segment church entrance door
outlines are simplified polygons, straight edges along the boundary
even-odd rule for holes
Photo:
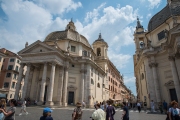
[[[69,91],[68,98],[68,103],[69,105],[74,104],[74,93],[75,92]]]
[[[175,89],[169,89],[170,93],[171,101],[176,100],[174,101],[178,102],[176,91]]]

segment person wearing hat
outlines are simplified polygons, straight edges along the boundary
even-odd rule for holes
[[[47,107],[43,109],[43,116],[40,117],[40,120],[53,120],[53,117],[52,119],[51,114],[52,110],[49,108]]]
[[[81,107],[82,106],[80,102],[77,102],[76,105],[76,107],[73,112],[72,116],[72,120],[81,120],[82,118],[82,112],[83,114]]]

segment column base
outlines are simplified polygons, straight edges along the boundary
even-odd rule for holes
[[[62,102],[58,101],[54,103],[56,104],[54,105],[58,106],[62,106]]]
[[[47,101],[45,105],[49,106],[53,106],[54,104],[55,103],[51,101]]]
[[[43,105],[44,102],[40,101],[36,103],[38,104],[36,105]]]
[[[62,103],[62,106],[65,107],[67,106],[67,103]]]

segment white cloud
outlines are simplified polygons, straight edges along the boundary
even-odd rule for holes
[[[127,84],[131,84],[129,83],[134,84],[135,84],[135,77],[129,77],[125,76],[124,79],[124,83]]]
[[[118,69],[124,68],[127,64],[131,58],[131,56],[129,55],[119,54],[112,51],[110,51],[109,50],[108,55],[110,59],[116,67]]]
[[[158,7],[160,4],[162,0],[138,0],[145,5],[147,5],[145,6],[151,9],[155,8],[153,7]]]
[[[152,15],[150,12],[148,15],[147,13],[146,19],[150,19],[150,18]]]
[[[106,3],[102,3],[97,9],[93,9],[93,11],[92,12],[88,12],[86,13],[85,22],[89,22],[89,20],[93,18],[93,19],[97,19],[97,18],[99,15],[99,11],[104,7]]]
[[[8,20],[4,21],[0,20],[0,33],[1,47],[5,47],[16,52],[22,49],[27,41],[31,44],[37,40],[43,40],[50,33],[57,30],[64,30],[69,20],[58,17],[53,18],[53,14],[60,14],[67,10],[67,3],[64,3],[66,7],[62,7],[65,8],[57,13],[50,7],[54,4],[58,4],[56,0],[52,1],[51,5],[45,6],[48,2],[47,0],[43,1],[39,0],[37,5],[35,2],[17,0],[13,0],[9,1],[3,0],[1,4],[3,10],[7,16]],[[126,66],[131,58],[131,55],[120,54],[121,46],[127,46],[133,44],[133,34],[134,28],[128,25],[132,23],[136,20],[137,12],[139,10],[133,10],[132,6],[127,5],[123,7],[119,5],[115,8],[111,6],[105,7],[105,2],[97,8],[90,11],[86,14],[86,21],[91,21],[85,24],[84,26],[82,21],[76,20],[75,24],[78,32],[85,36],[89,41],[91,43],[97,39],[101,30],[102,36],[109,46],[109,57],[119,70],[120,69]],[[69,4],[74,1],[70,0],[67,0]],[[11,4],[8,3],[11,2]]]
[[[150,8],[154,9],[152,8],[157,7],[158,7],[161,2],[161,0],[148,0],[150,4]]]
[[[67,1],[61,0],[34,0],[36,4],[37,3],[40,7],[42,7],[48,10],[50,13],[55,14],[62,14],[63,12],[67,12],[71,10],[75,10],[80,7],[82,7],[82,6],[81,2],[77,2],[77,3],[72,0],[65,0]]]

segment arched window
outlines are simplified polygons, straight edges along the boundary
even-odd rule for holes
[[[97,87],[101,88],[100,87],[100,84],[98,83],[97,82]]]
[[[101,49],[99,48],[97,48],[97,56],[101,56]]]
[[[144,78],[144,74],[142,72],[141,77],[143,81]]]
[[[112,85],[111,87],[111,92],[112,90]]]
[[[94,82],[92,78],[91,80],[91,84],[94,85]]]

